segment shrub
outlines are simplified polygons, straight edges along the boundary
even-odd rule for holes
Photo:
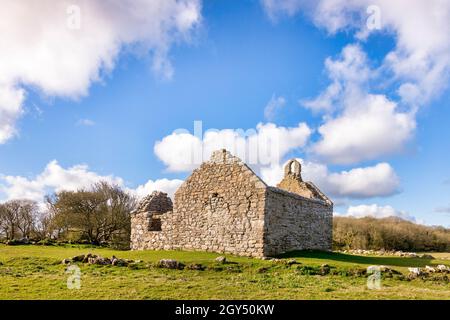
[[[335,217],[333,220],[333,247],[338,250],[347,249],[381,250],[424,251],[446,251],[450,250],[450,230],[443,227],[433,227],[421,225],[398,218],[393,217],[378,219],[370,217],[359,218],[343,217]]]
[[[55,243],[55,241],[51,239],[46,238],[46,239],[41,240],[36,243],[37,245],[50,246],[54,245]]]

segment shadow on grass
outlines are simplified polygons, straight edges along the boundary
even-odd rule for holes
[[[341,253],[335,252],[313,251],[291,251],[276,257],[281,258],[305,258],[329,260],[340,262],[373,265],[386,265],[404,267],[423,267],[431,264],[431,259],[419,258],[398,257],[386,256],[361,256]]]

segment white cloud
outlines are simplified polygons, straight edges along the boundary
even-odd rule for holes
[[[72,191],[85,187],[89,187],[94,183],[101,181],[107,181],[114,184],[123,185],[123,179],[110,175],[106,176],[102,176],[88,170],[87,165],[77,165],[66,169],[60,166],[55,159],[47,164],[43,172],[33,178],[28,178],[20,176],[7,176],[9,175],[0,176],[0,181],[4,182],[0,184],[0,191],[6,195],[6,200],[17,199],[23,198],[38,201],[42,201],[44,196],[50,191],[54,191],[58,192],[63,190]]]
[[[393,72],[396,77],[404,82],[399,89],[399,93],[405,102],[413,104],[424,104],[442,92],[448,85],[450,70],[450,39],[448,35],[450,28],[450,2],[437,0],[424,2],[419,0],[411,1],[390,1],[382,0],[380,6],[386,30],[395,30],[397,37],[396,48],[386,56],[384,64]],[[409,86],[408,90],[403,90],[405,85]]]
[[[403,150],[405,143],[410,140],[416,126],[415,115],[414,113],[399,112],[397,104],[389,100],[383,95],[367,95],[357,100],[353,100],[352,106],[347,106],[342,114],[325,122],[318,130],[321,135],[321,139],[312,147],[312,151],[330,162],[335,163],[344,164],[355,163],[364,160],[374,159],[380,156],[391,154]]]
[[[132,191],[138,198],[142,198],[150,194],[155,190],[165,192],[173,199],[175,192],[180,187],[184,180],[176,179],[171,180],[165,178],[163,179],[153,180],[149,180],[144,184],[139,186],[135,189],[132,189]]]
[[[261,0],[261,3],[265,11],[269,17],[272,21],[276,21],[279,17],[284,15],[291,16],[295,15],[301,8],[304,1],[294,0]]]
[[[46,95],[78,98],[87,95],[89,87],[93,82],[101,81],[113,68],[120,52],[125,49],[140,54],[152,53],[153,57],[153,70],[163,77],[171,77],[173,69],[167,56],[172,43],[189,40],[192,32],[201,21],[201,0],[115,0],[108,1],[96,0],[85,1],[75,0],[43,0],[38,2],[31,0],[3,0],[0,15],[0,28],[1,32],[0,57],[0,144],[11,138],[16,134],[15,123],[23,112],[24,94],[24,86],[35,88]],[[80,29],[71,28],[69,22],[74,21],[76,11],[67,11],[73,5],[78,5],[80,9]]]
[[[370,0],[323,0],[319,1],[299,0],[262,0],[262,5],[271,19],[284,15],[291,16],[301,12],[310,17],[317,26],[326,29],[331,35],[341,31],[354,33],[356,41],[370,41],[369,35],[374,32],[384,32],[392,35],[395,40],[395,48],[388,53],[377,67],[372,67],[361,47],[357,45],[348,45],[343,49],[340,59],[327,58],[325,65],[331,84],[314,99],[301,101],[304,106],[315,112],[325,112],[325,123],[319,130],[323,138],[312,150],[332,163],[353,163],[401,151],[414,132],[416,125],[415,116],[418,108],[428,103],[448,87],[450,76],[450,38],[447,33],[450,28],[450,2],[438,0],[425,1],[417,0],[401,0],[397,1],[383,0],[374,1]],[[380,9],[380,28],[368,28],[368,23],[371,13],[367,9],[374,6]],[[397,92],[398,98],[372,92],[375,87],[378,91]]]
[[[301,101],[301,104],[315,112],[323,111],[330,112],[335,112],[340,106],[342,109],[342,102],[347,96],[351,97],[362,91],[362,87],[364,87],[374,71],[369,69],[366,55],[359,45],[351,44],[343,48],[339,59],[334,60],[329,57],[325,60],[325,66],[327,74],[332,82],[319,96],[314,99]]]
[[[366,198],[388,196],[397,193],[399,188],[399,179],[394,170],[388,163],[380,163],[374,166],[359,168],[355,168],[348,171],[344,171],[333,173],[329,172],[327,166],[323,164],[298,159],[302,164],[302,176],[304,181],[311,181],[315,184],[326,194],[333,198]],[[275,165],[269,167],[261,168],[261,177],[267,184],[275,186],[282,179],[284,165]]]
[[[380,206],[376,204],[368,205],[349,206],[346,213],[342,214],[338,213],[334,213],[338,216],[343,216],[359,218],[364,217],[384,218],[389,217],[396,217],[411,221],[416,223],[416,219],[407,212],[394,209],[393,207],[388,205],[384,206]]]
[[[335,106],[336,99],[342,91],[342,85],[338,82],[334,82],[330,85],[321,93],[315,98],[310,100],[300,100],[300,104],[313,111],[314,113],[322,111],[326,111],[328,112],[332,111]]]
[[[358,45],[348,45],[343,49],[340,57],[335,60],[328,58],[325,63],[328,76],[333,82],[315,99],[303,102],[306,107],[316,111],[326,111],[325,123],[318,128],[321,138],[311,149],[313,152],[331,163],[347,164],[374,159],[386,155],[402,151],[406,143],[410,140],[416,127],[415,114],[415,107],[408,111],[401,112],[397,103],[389,99],[385,95],[368,93],[369,80],[378,72],[370,70],[366,55]]]
[[[284,107],[286,103],[286,99],[284,97],[280,96],[276,97],[274,94],[266,106],[264,110],[264,116],[267,120],[271,121],[275,117],[276,113],[280,111],[280,109]]]
[[[208,160],[213,151],[224,148],[240,158],[245,162],[249,164],[258,166],[273,163],[278,163],[288,152],[297,150],[306,144],[311,134],[310,128],[304,123],[299,123],[297,127],[288,128],[269,123],[263,124],[261,123],[257,125],[256,130],[250,129],[246,131],[239,129],[207,130],[204,135],[194,135],[185,130],[177,130],[155,143],[154,151],[158,158],[167,166],[167,170],[172,171],[189,171],[200,165],[204,161]]]
[[[181,184],[183,180],[173,179],[175,180],[164,179],[150,180],[134,189],[126,187],[122,178],[112,175],[101,175],[89,170],[88,165],[77,165],[67,168],[62,167],[56,160],[50,161],[42,172],[34,177],[29,178],[21,176],[16,176],[0,175],[0,200],[5,201],[16,199],[27,199],[34,200],[42,204],[45,196],[50,193],[63,191],[75,191],[82,188],[89,188],[95,183],[103,181],[118,185],[140,199],[155,190],[167,192],[171,197]]]
[[[8,85],[4,85],[0,82],[0,144],[4,143],[15,135],[17,131],[15,127],[15,124],[18,118],[22,115],[23,111],[22,106],[25,96],[24,90],[15,88]]]
[[[398,90],[403,101],[412,104],[424,104],[437,95],[448,86],[450,63],[450,38],[447,33],[450,28],[450,2],[439,0],[424,1],[420,0],[399,0],[395,1],[387,0],[323,0],[319,1],[305,0],[262,0],[263,7],[270,18],[285,15],[291,16],[301,11],[310,16],[316,25],[325,29],[331,34],[344,30],[353,30],[357,39],[366,40],[370,33],[380,31],[386,31],[395,34],[396,45],[394,49],[386,55],[382,68],[392,72],[395,78],[401,81]],[[366,22],[370,15],[367,11],[368,6],[376,5],[380,10],[381,30],[369,29]]]
[[[330,191],[330,193],[339,196],[357,198],[365,198],[379,196],[388,196],[398,192],[399,184],[399,179],[391,166],[387,163],[380,163],[374,166],[361,168],[355,168],[348,171],[343,171],[339,173],[333,173],[329,175],[327,180]]]

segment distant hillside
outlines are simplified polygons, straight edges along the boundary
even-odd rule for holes
[[[450,251],[450,229],[438,226],[434,227],[426,226],[410,222],[399,218],[393,217],[379,219],[370,217],[359,218],[343,217],[334,217],[333,236],[333,245],[334,249],[369,249],[376,250],[383,249],[388,250],[417,251]]]

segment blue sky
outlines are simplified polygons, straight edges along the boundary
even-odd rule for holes
[[[408,31],[413,23],[393,13],[402,9],[380,0],[382,27],[366,36],[356,35],[365,28],[366,7],[363,0],[359,6],[330,8],[306,5],[306,1],[284,0],[278,3],[271,1],[175,1],[162,11],[151,9],[157,1],[142,4],[149,14],[144,20],[156,15],[162,22],[155,33],[140,34],[141,28],[156,28],[137,19],[137,23],[98,20],[101,31],[94,34],[100,44],[103,37],[116,36],[116,41],[104,50],[84,46],[90,30],[82,24],[78,34],[68,29],[51,39],[43,38],[41,44],[50,51],[62,50],[59,60],[66,57],[60,44],[69,38],[83,54],[66,53],[76,68],[70,68],[54,60],[42,59],[43,72],[32,66],[28,70],[11,72],[11,78],[0,78],[0,86],[24,92],[14,117],[5,111],[10,100],[0,98],[0,130],[13,127],[13,134],[5,134],[0,149],[0,200],[31,196],[37,200],[46,192],[81,187],[98,179],[110,179],[141,195],[157,187],[171,192],[190,171],[176,166],[173,154],[161,154],[168,149],[183,153],[191,136],[184,140],[172,131],[183,127],[193,133],[194,121],[202,121],[203,129],[255,129],[262,136],[265,125],[272,124],[276,133],[285,128],[290,141],[278,162],[260,173],[268,181],[289,157],[302,158],[305,175],[331,195],[336,204],[335,211],[341,214],[382,216],[397,215],[429,224],[450,225],[450,146],[448,73],[450,60],[444,52],[450,47],[446,42],[436,48],[432,42],[422,48],[411,40]],[[20,40],[24,26],[12,19],[10,29],[19,35],[7,45],[21,53],[28,48]],[[94,19],[96,9],[80,0],[81,15]],[[334,82],[341,89],[328,101],[320,97]],[[59,5],[49,2],[49,8],[36,15],[54,15]],[[173,27],[166,23],[179,15],[190,18]],[[351,11],[364,20],[347,21],[341,17]],[[58,71],[55,84],[43,73],[53,69]],[[426,37],[439,26],[432,25],[417,37]],[[276,106],[269,119],[264,114],[271,102]],[[442,11],[450,17],[450,7],[436,2]],[[168,146],[158,153],[155,148],[158,141]],[[322,108],[306,102],[320,99]],[[422,50],[427,53],[418,60],[414,53]],[[309,133],[298,129],[300,122],[309,128]],[[163,59],[163,69],[157,68],[156,59]],[[418,90],[400,91],[405,84]],[[330,127],[330,134],[319,131],[322,126]],[[388,62],[388,54],[395,55],[395,63]],[[379,97],[373,108],[368,107],[374,97]],[[413,72],[415,63],[421,74],[416,77]],[[83,68],[91,70],[88,78],[83,74]],[[443,65],[443,69],[433,69],[434,65]],[[358,127],[359,119],[368,123]],[[344,160],[342,153],[352,155]],[[332,18],[319,21],[328,14]],[[372,125],[375,131],[365,132]],[[418,12],[424,11],[417,3]]]

